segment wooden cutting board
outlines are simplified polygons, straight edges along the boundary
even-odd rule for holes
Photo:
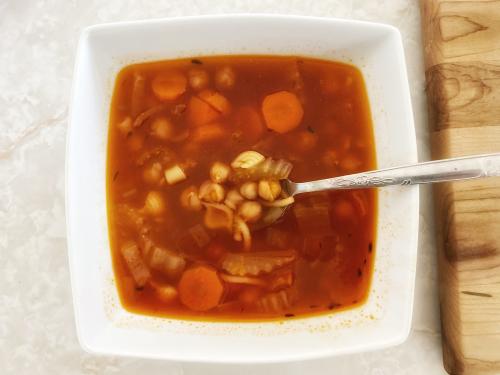
[[[434,189],[438,240],[438,260],[440,279],[440,300],[443,342],[443,357],[446,370],[452,374],[500,374],[500,178],[438,185]],[[429,109],[433,159],[500,151],[500,1],[421,0],[422,25],[425,51],[427,92]]]

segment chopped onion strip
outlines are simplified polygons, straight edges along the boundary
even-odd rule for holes
[[[150,108],[138,115],[134,121],[133,126],[133,128],[141,127],[144,123],[146,121],[152,116],[166,109],[168,107],[164,104],[161,104]]]
[[[270,207],[279,207],[277,208],[285,207],[291,205],[295,201],[293,197],[294,196],[291,196],[286,198],[274,201],[275,202],[261,201],[261,202],[263,206]]]
[[[235,227],[234,225],[235,236],[237,235],[241,235],[242,239],[243,239],[244,249],[248,251],[251,247],[251,237],[250,230],[247,224],[239,217],[235,217],[234,221]]]
[[[242,276],[237,276],[226,274],[220,274],[221,279],[226,282],[236,284],[242,284],[260,286],[264,286],[266,285],[265,281],[261,279],[256,277]]]
[[[268,158],[256,165],[249,168],[235,168],[231,179],[236,183],[244,181],[257,181],[262,179],[279,180],[288,178],[293,166],[291,163],[283,159],[275,160],[271,158]]]

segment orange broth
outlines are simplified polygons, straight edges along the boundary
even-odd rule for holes
[[[236,321],[283,319],[330,312],[360,305],[366,300],[373,271],[377,197],[375,190],[350,190],[298,196],[280,221],[268,227],[252,231],[251,248],[247,251],[225,230],[204,228],[204,210],[187,210],[181,203],[181,193],[190,186],[197,187],[210,178],[209,171],[214,162],[229,164],[241,152],[251,149],[274,159],[285,159],[293,165],[290,180],[308,181],[368,170],[376,168],[371,118],[362,74],[356,67],[342,63],[297,57],[253,56],[220,56],[143,63],[126,66],[117,75],[111,107],[107,161],[107,197],[109,232],[115,276],[121,302],[126,309],[135,313],[184,319]],[[226,282],[222,265],[227,254],[263,252],[280,255],[280,251],[293,252],[294,260],[285,265],[251,277],[252,284]],[[213,308],[192,310],[178,294],[179,281],[183,273],[200,265],[216,273],[223,291]],[[261,109],[265,96],[281,91],[291,92],[298,99],[303,110],[299,125],[283,133],[268,129]],[[168,254],[181,257],[182,270],[170,273],[151,266],[151,251],[157,248],[168,249]],[[141,258],[137,261],[148,268],[149,273],[139,285],[120,249],[132,240]],[[171,185],[165,181],[164,171],[179,164],[187,179]],[[161,214],[150,215],[145,201],[152,190],[161,198]],[[278,272],[286,272],[287,281],[277,287],[268,285]],[[211,90],[227,100],[211,102],[202,90]],[[199,100],[204,109],[203,120],[197,120],[198,112],[192,108]],[[190,237],[192,227],[203,228],[203,239]],[[156,78],[162,74],[162,91],[154,88]],[[200,80],[193,79],[193,69],[202,75]],[[166,294],[158,290],[167,285]]]

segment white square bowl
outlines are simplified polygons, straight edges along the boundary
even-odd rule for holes
[[[344,61],[358,66],[364,75],[372,111],[378,167],[388,167],[417,161],[416,142],[403,49],[399,32],[391,26],[355,21],[320,18],[267,15],[227,15],[157,20],[94,26],[83,31],[78,47],[67,146],[66,181],[66,206],[68,245],[73,296],[78,338],[83,348],[88,352],[202,362],[267,362],[290,361],[377,349],[401,343],[406,339],[410,329],[414,290],[418,227],[418,187],[397,187],[380,190],[374,272],[368,301],[358,308],[322,316],[276,322],[239,323],[196,322],[143,316],[130,313],[121,308],[114,282],[107,229],[105,173],[108,120],[111,97],[116,74],[125,65],[136,62],[213,55],[239,54],[296,55]]]

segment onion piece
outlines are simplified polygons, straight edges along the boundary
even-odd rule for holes
[[[243,241],[245,251],[246,250],[250,250],[251,246],[251,235],[250,230],[248,226],[245,222],[245,221],[238,216],[234,218],[234,235],[236,240],[239,241],[238,237],[239,238],[241,237]]]
[[[242,284],[260,286],[264,287],[266,285],[265,281],[257,277],[243,276],[237,276],[226,274],[222,273],[224,274],[220,274],[221,279],[226,282],[228,283],[237,284]]]
[[[120,247],[120,251],[131,274],[135,282],[138,287],[143,287],[151,277],[150,271],[143,260],[138,245],[133,241],[127,241]]]
[[[270,207],[276,207],[280,208],[288,206],[294,203],[294,201],[295,201],[293,196],[291,196],[286,198],[285,198],[271,202],[265,201],[261,201],[261,203],[263,206]]]
[[[145,77],[141,74],[135,72],[133,76],[134,77],[132,90],[131,101],[130,106],[131,104],[131,112],[134,117],[138,115],[143,109],[146,93],[146,81]]]
[[[275,293],[271,293],[266,295],[259,300],[256,305],[259,311],[266,313],[277,313],[285,311],[291,307],[291,301],[286,291],[282,290],[282,291]]]
[[[166,180],[169,185],[173,185],[179,182],[184,181],[187,177],[183,169],[177,164],[165,170],[164,174]]]
[[[171,279],[177,279],[181,275],[185,268],[186,264],[185,259],[181,256],[172,251],[158,247],[154,247],[150,260],[150,264],[151,268],[155,269],[161,272]]]
[[[296,252],[293,250],[286,250],[284,251],[252,252],[253,253],[229,253],[223,258],[222,265],[222,269],[232,275],[243,276],[256,276],[262,273],[269,273],[276,269],[291,263],[296,260]]]
[[[293,166],[291,163],[283,159],[275,160],[271,158],[268,158],[251,167],[247,168],[234,168],[234,172],[230,179],[234,182],[237,183],[245,181],[257,181],[262,179],[279,180],[288,178]]]

